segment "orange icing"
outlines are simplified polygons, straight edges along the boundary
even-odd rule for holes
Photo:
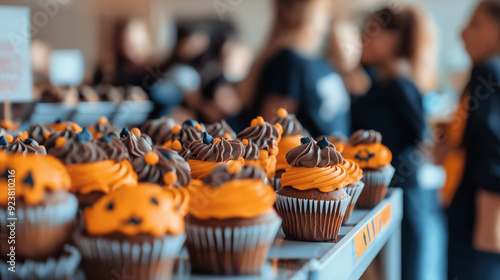
[[[172,187],[164,187],[163,190],[164,188],[166,194],[171,196],[177,208],[182,215],[186,215],[188,213],[189,207],[190,196],[189,191],[187,187],[178,188]]]
[[[340,143],[338,143],[334,144],[335,147],[338,152],[342,153],[344,150],[344,146],[345,148],[344,144]]]
[[[392,154],[387,147],[380,143],[373,143],[369,144],[361,144],[354,146],[350,145],[346,145],[342,154],[346,159],[351,159],[357,163],[363,169],[367,168],[374,169],[385,166],[391,163],[392,159]]]
[[[258,165],[259,166],[263,169],[264,169],[268,178],[271,178],[275,176],[277,159],[276,155],[269,155],[269,153],[265,150],[259,150],[259,154]],[[249,161],[248,161],[246,162],[251,162]]]
[[[297,146],[301,145],[301,141],[299,140],[304,136],[300,135],[291,135],[289,136],[284,136],[281,140],[278,145],[278,151],[276,169],[279,170],[283,170],[290,166],[287,162],[286,160],[286,156],[287,152]]]
[[[307,190],[315,188],[319,189],[322,192],[329,192],[344,188],[348,183],[349,174],[345,168],[341,164],[332,166],[317,168],[310,168],[290,166],[282,176],[281,181],[281,186],[290,186],[299,190]]]
[[[85,209],[83,215],[86,230],[89,235],[102,235],[114,233],[120,233],[129,236],[140,234],[147,234],[155,236],[162,236],[166,234],[181,234],[184,230],[184,215],[178,204],[175,193],[165,191],[158,185],[142,183],[136,186],[125,186],[100,198],[94,205]],[[137,222],[128,222],[132,220]]]
[[[14,131],[16,130],[16,126],[14,122],[11,120],[0,120],[0,127],[2,127],[6,129],[7,130]]]
[[[194,179],[188,188],[191,196],[189,210],[190,214],[199,219],[210,219],[251,218],[266,214],[273,211],[273,206],[275,199],[275,194],[273,188],[258,179],[245,179],[228,181],[218,187],[214,187],[204,184],[202,181]]]
[[[163,177],[163,179],[164,183],[168,186],[175,184],[177,182],[178,178],[175,172],[174,171],[170,171],[166,173],[165,173]]]
[[[362,170],[357,163],[351,160],[347,159],[345,159],[343,165],[349,173],[348,184],[352,184],[360,180],[363,176],[363,172]]]
[[[206,176],[212,172],[214,168],[220,164],[225,163],[229,163],[234,162],[234,160],[230,160],[225,162],[213,162],[197,160],[193,159],[194,160],[188,160],[188,164],[190,165],[192,178],[196,179],[200,179]],[[243,164],[243,159],[241,158],[237,160]]]
[[[137,176],[128,160],[124,160],[119,163],[113,160],[105,160],[96,162],[65,165],[72,181],[71,191],[76,193],[87,194],[91,192],[97,192],[108,193],[117,189],[125,185],[133,185],[137,184]]]
[[[9,170],[14,170],[15,174],[11,178],[15,180],[8,181],[7,178],[0,177],[0,205],[7,205],[8,199],[8,183],[15,183],[15,195],[16,199],[24,198],[25,204],[34,205],[42,201],[44,198],[46,191],[51,191],[68,190],[71,185],[71,180],[62,163],[54,157],[49,155],[45,156],[35,155],[29,154],[25,155],[14,153],[6,153],[0,152],[0,174],[4,174]],[[28,183],[24,182],[28,177],[30,173],[33,183],[33,187]]]

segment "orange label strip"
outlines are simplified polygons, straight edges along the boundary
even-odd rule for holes
[[[378,235],[380,231],[388,225],[391,219],[391,204],[389,204],[383,209],[357,233],[354,237],[354,241],[356,252],[357,258],[358,260],[369,245]]]

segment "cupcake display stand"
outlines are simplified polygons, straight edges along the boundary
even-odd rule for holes
[[[187,252],[183,251],[177,264],[177,276],[173,279],[229,279],[233,280],[250,279],[358,279],[364,272],[369,265],[380,252],[383,279],[396,280],[401,279],[401,257],[400,253],[402,209],[402,189],[390,189],[385,199],[372,209],[355,209],[348,224],[342,226],[338,240],[329,242],[305,242],[286,240],[281,229],[270,250],[267,263],[262,270],[261,275],[232,277],[195,275],[191,275]]]

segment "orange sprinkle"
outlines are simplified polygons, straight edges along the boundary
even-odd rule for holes
[[[194,127],[198,130],[201,131],[202,129],[201,125],[200,124],[196,124]]]
[[[180,129],[180,126],[176,124],[172,129],[172,131],[171,129],[172,133],[176,134],[179,133]]]
[[[5,137],[8,143],[12,143],[13,139],[14,140],[12,135],[8,134],[4,134],[3,136]]]
[[[172,141],[170,140],[166,141],[162,146],[164,147],[171,148],[172,146]]]
[[[232,139],[232,136],[228,133],[226,133],[228,132],[224,133],[222,137],[230,140]]]
[[[259,116],[255,119],[257,119],[258,125],[263,126],[264,125],[264,121],[263,117]]]
[[[159,159],[159,157],[155,152],[151,151],[147,153],[146,153],[144,158],[146,163],[146,164],[151,165],[156,165],[158,163]]]
[[[250,143],[249,142],[247,139],[243,139],[242,142],[243,145],[246,146]]]
[[[281,124],[277,123],[274,124],[274,125],[278,131],[279,135],[281,136],[283,132],[283,128]]]
[[[170,171],[164,174],[166,175],[163,176],[163,180],[166,185],[172,185],[176,183],[178,179],[178,178],[175,172],[174,171]]]
[[[279,108],[277,112],[279,117],[282,118],[286,118],[288,115],[288,113],[286,109],[284,108]]]
[[[235,161],[230,163],[229,163],[227,168],[227,172],[231,174],[235,174],[239,172],[242,168],[242,166],[239,162]]]
[[[139,128],[135,128],[137,127],[133,128],[130,130],[134,135],[138,137],[141,136],[141,130],[140,132]]]
[[[66,144],[67,140],[65,137],[60,136],[60,137],[57,138],[55,143],[57,148],[61,148],[62,147]]]
[[[74,123],[72,123],[71,122],[70,127],[74,132],[79,133],[83,130],[80,126]]]
[[[108,123],[108,119],[106,117],[102,116],[103,117],[100,117],[97,123],[100,125],[104,125]]]
[[[178,151],[182,150],[182,146],[180,142],[177,140],[176,140],[172,142],[172,149],[176,151]]]
[[[29,136],[27,132],[28,131],[23,131],[25,132],[19,132],[18,135],[19,138],[25,139],[29,138]]]
[[[100,133],[96,133],[94,136],[94,138],[98,139],[104,136],[103,135],[103,134],[99,132]]]
[[[45,138],[49,138],[52,133],[49,131],[45,131],[44,136]]]
[[[251,122],[251,127],[256,127],[258,124],[258,120],[257,119],[253,119]]]
[[[214,138],[212,144],[217,144],[221,143],[221,139],[219,138]]]

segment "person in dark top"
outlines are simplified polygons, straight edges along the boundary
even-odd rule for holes
[[[480,3],[462,34],[466,49],[473,63],[471,75],[465,94],[469,95],[468,111],[462,144],[465,150],[465,166],[461,181],[448,210],[449,238],[449,260],[448,279],[500,279],[500,1],[494,0],[487,0]]]
[[[289,113],[294,113],[302,124],[308,129],[312,136],[331,135],[338,133],[348,136],[350,132],[350,100],[341,78],[331,67],[326,59],[321,56],[321,44],[326,36],[330,23],[330,0],[275,0],[275,21],[269,41],[253,68],[243,88],[250,97],[243,95],[244,101],[247,105],[243,123],[249,124],[249,116],[261,115],[266,119],[273,118],[275,110],[280,107],[286,107]]]
[[[429,80],[417,75],[422,70],[418,58],[426,49],[421,42],[426,28],[432,27],[426,23],[425,14],[421,10],[413,6],[403,6],[397,11],[392,8],[386,8],[371,14],[366,23],[362,37],[364,44],[360,61],[365,65],[365,73],[371,81],[371,86],[365,94],[352,97],[351,115],[353,132],[360,129],[374,129],[383,135],[382,143],[390,149],[393,155],[392,165],[397,169],[390,187],[404,188],[403,200],[404,210],[402,227],[403,241],[402,247],[403,251],[403,279],[443,279],[445,275],[445,248],[444,217],[438,202],[437,190],[424,190],[419,182],[421,167],[425,162],[425,156],[418,146],[426,137],[427,131],[421,95],[420,79]],[[370,33],[370,28],[378,28],[378,33]]]

